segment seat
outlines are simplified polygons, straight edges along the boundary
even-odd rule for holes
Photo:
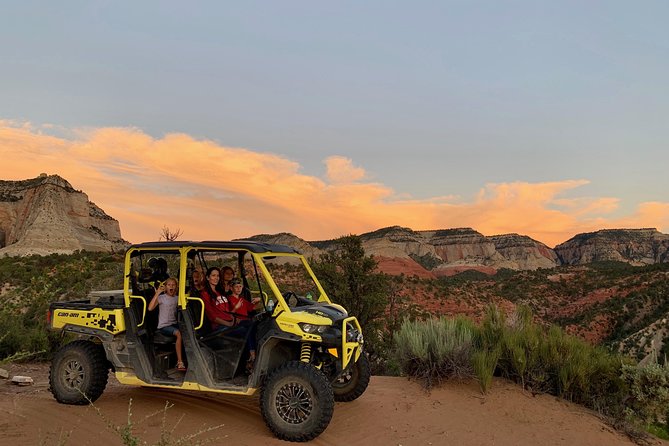
[[[162,377],[167,369],[171,368],[171,366],[175,365],[176,357],[175,349],[176,337],[172,335],[168,335],[163,333],[157,329],[159,312],[157,308],[152,311],[147,311],[145,319],[145,326],[147,334],[147,342],[153,361],[154,375]]]
[[[202,327],[196,331],[196,337],[200,347],[211,352],[214,359],[214,369],[213,376],[216,381],[225,381],[233,378],[237,372],[240,360],[244,352],[246,344],[246,336],[241,337],[232,333],[236,327],[228,327],[221,329],[213,330],[209,320],[205,313]],[[193,300],[188,303],[188,309],[191,320],[195,323],[200,320],[201,314],[201,301]]]

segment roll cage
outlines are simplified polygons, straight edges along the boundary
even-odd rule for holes
[[[318,295],[313,301],[331,303],[327,295],[303,255],[292,247],[241,240],[228,242],[218,241],[190,242],[150,242],[133,245],[126,252],[124,291],[124,300],[127,308],[135,300],[139,300],[144,309],[145,315],[147,302],[157,282],[162,282],[169,276],[178,278],[178,306],[185,311],[189,300],[200,300],[198,296],[193,296],[193,273],[197,268],[205,272],[209,266],[218,266],[233,259],[238,275],[243,281],[247,298],[256,293],[261,299],[264,310],[277,314],[284,311],[290,313],[291,307],[286,300],[287,289],[281,291],[266,263],[283,260],[301,265],[315,287],[315,291]],[[155,269],[153,265],[164,266],[166,271]],[[204,322],[203,314],[196,328],[201,327]]]

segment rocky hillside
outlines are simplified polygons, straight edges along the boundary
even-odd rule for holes
[[[429,278],[454,275],[467,270],[474,270],[493,275],[499,269],[524,270],[535,270],[541,268],[552,268],[563,265],[583,265],[603,261],[618,261],[638,266],[643,265],[669,262],[669,236],[654,229],[627,229],[603,230],[592,233],[580,234],[552,249],[542,243],[527,236],[516,234],[485,236],[471,228],[461,228],[424,231],[418,231],[398,226],[393,226],[360,235],[367,254],[375,256],[381,270],[388,273]],[[335,247],[335,240],[317,241],[308,242],[292,234],[283,233],[274,235],[266,234],[250,237],[249,239],[293,246],[308,256],[316,256]]]
[[[0,255],[24,255],[35,254],[68,253],[78,250],[100,251],[121,250],[125,248],[126,242],[122,240],[118,221],[108,215],[91,201],[85,193],[76,190],[64,179],[57,175],[42,174],[37,178],[19,181],[0,181]]]
[[[463,228],[429,231],[414,231],[408,228],[393,226],[360,235],[367,253],[375,256],[382,270],[391,273],[410,275],[427,278],[456,274],[465,270],[472,269],[491,274],[502,268],[518,270],[530,270],[555,267],[560,263],[556,254],[544,244],[526,236],[511,234],[487,237],[470,228]],[[335,240],[307,242],[293,235],[284,234],[255,236],[251,239],[291,245],[311,256],[317,255],[324,250],[334,249]]]
[[[567,241],[555,247],[555,251],[563,264],[575,265],[601,261],[620,261],[639,266],[643,265],[669,262],[669,235],[661,233],[652,227],[643,229],[607,229],[589,233],[579,234]]]

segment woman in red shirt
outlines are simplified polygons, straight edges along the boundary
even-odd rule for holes
[[[256,335],[255,324],[249,319],[249,314],[261,300],[255,297],[251,303],[240,296],[244,286],[238,278],[231,281],[232,289],[232,295],[226,297],[225,292],[220,284],[220,270],[216,267],[210,267],[207,271],[206,276],[207,280],[201,297],[205,305],[205,312],[211,323],[212,328],[219,331],[226,330],[226,335],[246,337],[246,345],[249,352],[249,356],[246,367],[246,372],[251,373],[256,354]]]
[[[231,327],[235,325],[235,322],[229,300],[226,296],[220,284],[220,269],[216,267],[207,268],[205,286],[201,293],[201,297],[204,303],[205,308],[205,312],[211,324],[212,329],[217,330],[224,327]]]

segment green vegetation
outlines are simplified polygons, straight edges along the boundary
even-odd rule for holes
[[[128,405],[127,422],[121,425],[117,425],[104,415],[102,411],[91,402],[90,404],[95,410],[97,414],[104,422],[108,430],[119,438],[124,446],[136,446],[149,444],[136,433],[137,425],[147,421],[153,418],[157,415],[162,414],[160,426],[160,439],[152,444],[156,446],[185,445],[200,445],[210,443],[221,439],[218,438],[200,439],[196,438],[208,432],[221,428],[223,424],[215,426],[204,428],[194,433],[175,438],[175,432],[178,427],[183,416],[176,421],[171,427],[168,427],[167,418],[167,411],[175,405],[166,402],[163,409],[152,413],[146,416],[138,423],[134,422],[132,411],[132,399],[130,399]]]
[[[405,373],[423,380],[427,387],[440,383],[443,379],[454,378],[463,378],[472,376],[472,365],[471,358],[474,346],[474,334],[475,330],[472,322],[464,318],[460,317],[453,319],[429,319],[424,322],[406,321],[394,335],[396,347],[394,353],[395,359]]]
[[[664,429],[665,433],[669,427],[669,364],[660,365],[656,363],[652,363],[643,367],[637,367],[625,364],[622,369],[622,377],[629,389],[629,396],[626,402],[625,410],[627,415],[642,422],[647,426],[653,426],[658,430]]]
[[[403,374],[422,380],[427,388],[444,379],[455,377],[477,378],[484,393],[490,389],[493,376],[506,377],[532,392],[549,393],[596,410],[630,431],[643,428],[661,436],[667,432],[669,420],[669,365],[652,364],[642,367],[633,364],[632,360],[586,343],[578,338],[565,334],[561,328],[553,325],[547,329],[536,324],[529,308],[520,306],[509,318],[496,307],[490,305],[479,327],[461,317],[453,319],[432,319],[420,322],[407,320],[394,336],[395,346],[394,353],[397,357]]]
[[[337,249],[324,255],[320,259],[312,260],[312,268],[331,300],[343,306],[348,310],[349,314],[356,316],[365,331],[365,345],[373,364],[386,357],[388,345],[385,341],[384,333],[388,323],[384,317],[386,307],[389,301],[391,279],[387,275],[374,272],[377,264],[373,258],[365,255],[361,240],[358,236],[346,236],[338,239],[333,242]]]
[[[31,256],[19,258],[0,257],[0,286],[4,286],[4,291],[0,299],[0,357],[5,362],[26,359],[46,359],[62,342],[59,334],[47,330],[46,317],[49,304],[54,301],[82,299],[93,289],[117,289],[122,287],[123,262],[122,256],[105,253],[79,252],[69,255]]]
[[[433,280],[376,273],[376,260],[364,254],[359,236],[346,236],[331,242],[335,250],[312,262],[312,266],[332,300],[343,305],[360,320],[365,332],[366,346],[376,374],[396,370],[433,386],[446,379],[471,377],[477,379],[483,392],[490,390],[494,376],[506,377],[533,392],[550,393],[597,410],[610,417],[626,420],[662,436],[668,436],[669,378],[669,339],[657,354],[658,363],[640,368],[630,359],[610,352],[622,344],[624,352],[634,347],[631,336],[669,312],[669,263],[637,267],[618,262],[599,262],[587,266],[529,271],[502,270],[491,276],[473,270]],[[46,359],[62,341],[59,335],[46,330],[46,314],[49,302],[82,299],[93,289],[117,289],[122,287],[123,258],[117,254],[79,252],[71,255],[34,256],[19,258],[0,258],[0,359],[11,361],[26,359]],[[413,300],[419,289],[436,308],[447,308],[454,303],[482,308],[483,304],[503,300],[515,303],[519,311],[508,317],[494,306],[488,306],[478,325],[464,318],[427,319],[430,315]],[[566,333],[561,327],[586,327],[602,316],[608,320],[602,346],[596,347]],[[605,298],[567,308],[592,294],[605,295],[612,289],[614,298]],[[283,269],[287,280],[302,280],[289,265],[271,265]],[[414,260],[429,266],[431,258],[425,257]]]

